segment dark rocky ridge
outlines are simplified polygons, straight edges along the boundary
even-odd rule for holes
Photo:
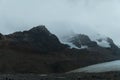
[[[20,32],[16,32],[12,34],[8,35],[5,36],[7,44],[6,46],[13,48],[24,50],[28,50],[29,52],[29,50],[41,52],[47,52],[52,51],[50,52],[55,51],[60,51],[60,50],[65,48],[66,46],[60,43],[60,42],[56,36],[48,31],[46,27],[43,25],[39,26],[38,26],[31,29],[27,31]]]
[[[119,49],[117,45],[116,47],[116,45],[111,38],[107,38],[107,40],[105,40],[109,43],[110,47],[106,48],[104,48],[98,45],[97,42],[93,41],[89,38],[90,37],[84,34],[78,34],[68,39],[68,41],[72,43],[76,46],[80,48],[81,48],[82,44],[84,46],[85,45],[89,47],[87,48],[94,49],[95,49],[99,51],[98,48],[101,49],[99,48],[103,49],[101,48],[105,49],[109,49],[113,54],[117,54],[120,55],[120,47]],[[100,42],[103,40],[101,39],[97,40]]]
[[[0,73],[41,73],[62,73],[78,68],[94,64],[113,60],[120,59],[120,56],[118,55],[113,54],[113,52],[109,49],[107,49],[99,47],[93,47],[89,49],[85,49],[81,50],[77,49],[71,49],[67,47],[69,46],[60,43],[59,39],[53,34],[51,33],[42,25],[43,26],[38,26],[31,29],[27,31],[20,32],[16,32],[12,34],[6,35],[4,35],[0,34]],[[85,39],[87,39],[89,38],[85,37]],[[89,40],[88,41],[86,40],[86,42],[89,42]],[[86,44],[85,42],[84,44]]]
[[[120,48],[117,46],[115,44],[112,39],[108,38],[107,39],[107,40],[110,44],[111,48],[109,49],[114,53],[115,53],[119,55],[120,53]]]

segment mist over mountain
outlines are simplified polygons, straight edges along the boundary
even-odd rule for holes
[[[100,79],[108,80],[109,79],[113,80],[120,78],[120,64],[119,66],[120,60],[120,40],[119,36],[120,32],[120,0],[0,0],[0,79],[9,80],[16,80],[24,78],[24,80],[30,80],[35,79],[44,80],[54,80],[58,79],[63,80],[63,79],[68,80],[81,80],[85,79],[85,80],[89,79],[93,80]],[[89,73],[83,73],[85,72],[91,72]],[[98,73],[100,72],[106,72],[104,73]],[[110,71],[115,71],[114,73]],[[95,72],[97,73],[90,73]]]
[[[118,36],[119,36],[119,29],[120,23],[119,25],[120,17],[120,9],[119,11],[120,5],[120,1],[118,0],[102,0],[98,1],[94,0],[66,0],[62,1],[58,0],[29,0],[31,1],[25,0],[19,0],[21,1],[15,0],[0,0],[0,27],[0,32],[7,34],[16,31],[29,29],[40,24],[42,24],[47,25],[48,29],[52,31],[52,32],[61,35],[59,34],[66,33],[68,29],[68,31],[83,33],[81,32],[90,33],[92,32],[88,30],[90,29],[104,35],[111,37],[115,42],[115,43],[120,44]]]
[[[1,34],[0,35],[0,64],[0,73],[24,73],[33,73],[44,74],[59,73],[63,73],[79,68],[87,66],[98,63],[116,60],[120,59],[120,48],[119,48],[114,44],[113,40],[109,38],[105,39],[100,37],[99,42],[100,43],[106,42],[108,46],[99,46],[101,45],[97,43],[97,39],[96,41],[91,41],[90,36],[81,34],[73,35],[70,38],[66,36],[69,40],[67,42],[69,43],[63,42],[61,43],[59,38],[54,34],[49,31],[44,25],[40,25],[32,28],[28,30],[15,32],[7,35]],[[72,47],[72,45],[67,44],[70,43],[74,45],[74,47]]]

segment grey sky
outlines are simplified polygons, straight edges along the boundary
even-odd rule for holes
[[[120,40],[119,36],[120,32],[120,0],[0,0],[0,32],[5,33],[10,33],[16,31],[28,29],[34,26],[36,26],[42,24],[46,25],[53,33],[60,34],[64,34],[68,31],[80,33],[91,33],[92,30],[110,37],[118,44],[120,44]]]

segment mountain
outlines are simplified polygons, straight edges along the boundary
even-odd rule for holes
[[[74,44],[75,48],[69,48],[71,47],[70,45],[61,43],[57,36],[51,33],[44,25],[39,25],[41,26],[33,27],[32,29],[25,31],[16,32],[11,34],[6,35],[0,34],[0,73],[37,73],[41,74],[52,73],[62,73],[66,72],[79,68],[87,66],[98,63],[120,59],[120,54],[118,54],[116,55],[114,50],[118,49],[118,48],[113,42],[110,38],[107,42],[111,43],[111,48],[107,48],[101,47],[96,43],[98,42],[93,41],[86,35],[77,35],[70,38],[68,43]],[[83,43],[79,43],[79,40],[83,41],[81,42]],[[86,48],[82,48],[81,50],[81,46]]]
[[[97,46],[97,43],[95,41],[91,41],[89,37],[88,36],[83,34],[78,34],[80,35],[76,35],[69,39],[67,40],[70,42],[76,46],[76,47],[81,48],[82,46],[93,47]]]
[[[104,49],[108,49],[114,54],[120,54],[120,48],[115,44],[111,38],[105,36],[97,35],[99,34],[92,36],[94,35],[90,36],[83,34],[75,34],[71,36],[69,37],[70,36],[66,36],[66,37],[63,41],[64,43],[64,41],[68,43],[68,46],[70,44],[74,44],[69,46],[72,46],[70,47],[81,49],[87,48],[88,49],[95,50],[95,49],[99,51],[98,48]]]
[[[5,35],[4,38],[1,36],[1,40],[4,40],[5,41],[2,45],[6,46],[10,48],[24,50],[33,51],[44,52],[55,51],[60,50],[66,47],[64,46],[66,45],[61,44],[57,37],[53,34],[49,32],[45,26],[43,25],[39,26],[38,26],[31,29],[27,31],[20,32],[16,32],[12,34],[8,35]]]

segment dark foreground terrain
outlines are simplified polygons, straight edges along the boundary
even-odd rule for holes
[[[41,75],[37,74],[6,74],[8,75],[4,74],[0,75],[0,80],[120,80],[120,72],[109,72],[107,73],[78,73],[64,74],[52,74],[48,75],[44,74]]]

